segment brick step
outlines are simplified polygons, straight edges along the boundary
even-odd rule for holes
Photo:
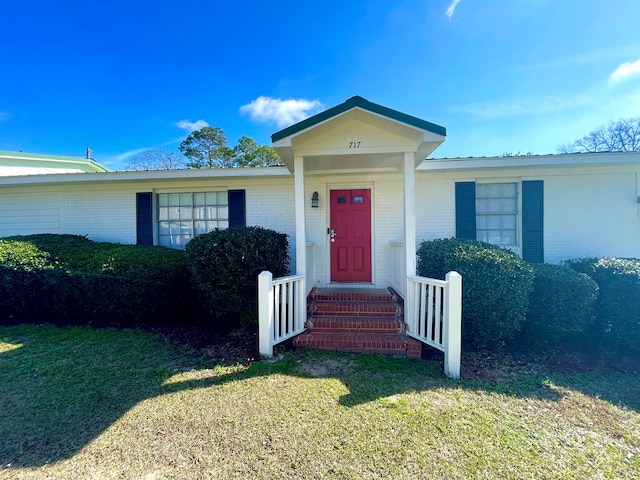
[[[309,295],[309,301],[347,301],[370,302],[392,302],[392,296],[389,292],[384,293],[373,291],[372,293],[344,291],[345,292],[335,291],[330,291],[314,289]]]
[[[332,351],[363,353],[376,353],[417,359],[421,358],[421,344],[417,340],[396,334],[361,334],[308,331],[294,338],[293,343],[294,347],[306,347]]]
[[[364,334],[373,333],[393,334],[402,333],[403,327],[403,323],[395,318],[387,317],[372,317],[362,316],[358,317],[328,316],[314,316],[307,321],[307,328],[316,332],[355,333],[360,333]]]
[[[356,301],[315,300],[311,305],[311,313],[315,316],[352,316],[395,317],[398,309],[392,302],[372,301],[361,302]]]

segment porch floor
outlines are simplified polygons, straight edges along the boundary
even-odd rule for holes
[[[293,339],[293,346],[315,348],[327,350],[363,353],[377,353],[410,358],[421,358],[422,344],[407,336],[404,319],[402,298],[389,289],[355,288],[330,288],[315,288],[309,293],[306,331]]]

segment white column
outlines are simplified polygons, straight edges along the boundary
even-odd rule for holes
[[[306,236],[305,213],[305,206],[304,165],[302,156],[294,156],[294,186],[296,234],[295,246],[296,260],[296,275],[304,275],[306,267]]]
[[[406,275],[416,275],[416,196],[415,173],[415,163],[414,161],[415,153],[407,151],[404,155],[404,214],[405,226],[404,231],[405,253],[405,261]],[[409,290],[407,286],[407,294]]]

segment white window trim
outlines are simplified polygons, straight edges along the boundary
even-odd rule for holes
[[[192,214],[190,220],[184,220],[191,222],[191,237],[189,241],[199,235],[195,233],[195,222],[198,220],[194,218],[193,211],[195,208],[193,200],[194,195],[198,193],[223,193],[227,194],[227,209],[229,209],[228,198],[228,188],[209,187],[207,188],[190,188],[186,192],[184,188],[158,189],[153,192],[152,202],[153,214],[154,244],[169,247],[167,248],[184,249],[186,244],[180,244],[162,245],[160,239],[166,235],[160,235],[160,222],[166,220],[160,220],[159,212],[160,208],[159,196],[163,194],[167,195],[174,194],[190,194],[192,197],[192,206],[191,204]],[[182,222],[181,219],[176,221]],[[229,222],[229,217],[226,221]]]
[[[516,245],[512,246],[497,245],[503,248],[507,249],[521,256],[522,252],[522,178],[483,178],[481,179],[475,179],[476,187],[480,184],[512,183],[516,183],[516,206],[517,210],[516,215]],[[476,235],[478,230],[476,225]]]

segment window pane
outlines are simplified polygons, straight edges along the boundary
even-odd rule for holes
[[[502,184],[497,184],[493,183],[495,184],[487,184],[487,196],[491,198],[498,198],[502,196]]]
[[[476,238],[478,241],[487,242],[488,242],[487,235],[487,231],[485,230],[481,230],[483,231],[478,230],[476,234]]]
[[[502,234],[503,238],[503,245],[515,246],[517,244],[516,239],[516,231],[514,230],[503,230]]]
[[[220,220],[227,220],[228,218],[228,207],[226,206],[222,206],[224,207],[218,207],[217,212],[217,218]]]
[[[486,184],[482,184],[478,183],[476,185],[476,198],[482,198],[486,197]]]
[[[182,207],[179,209],[180,219],[183,220],[189,220],[192,218],[192,214],[193,210],[191,207]]]
[[[194,227],[195,235],[203,234],[208,232],[207,227],[207,222],[203,221],[197,221],[195,222],[194,223]]]
[[[171,247],[171,238],[168,236],[159,236],[158,241],[158,242],[160,246]]]
[[[183,206],[191,206],[192,204],[192,194],[190,193],[182,193],[184,194],[180,194],[180,205]]]
[[[488,202],[488,212],[493,213],[500,213],[501,211],[501,200],[497,199],[489,199]]]
[[[501,223],[500,227],[504,230],[505,229],[515,230],[516,228],[516,216],[514,215],[505,215],[501,216]]]
[[[206,201],[205,205],[209,206],[218,204],[217,203],[217,193],[215,192],[207,192],[206,195]]]
[[[489,215],[491,216],[486,216],[486,220],[487,228],[490,229],[500,229],[501,225],[501,216],[497,215]]]
[[[502,212],[507,213],[509,213],[516,212],[517,208],[516,207],[516,199],[514,198],[506,198],[502,200]]]
[[[500,230],[488,230],[487,234],[488,242],[494,244],[501,245],[502,243],[501,233]]]
[[[481,214],[489,212],[488,211],[488,200],[482,199],[476,199],[476,212]]]
[[[201,206],[205,205],[205,193],[194,193],[194,205],[197,206]]]
[[[194,207],[193,211],[193,215],[194,219],[205,219],[206,217],[206,207]]]
[[[476,228],[479,230],[483,230],[487,228],[486,216],[484,215],[477,215],[476,218]]]
[[[229,224],[229,222],[227,221],[218,221],[218,228],[222,229],[224,228],[228,228]]]
[[[516,197],[517,187],[516,183],[504,183],[503,186],[502,196],[505,197]]]
[[[168,202],[169,206],[175,206],[175,207],[179,206],[179,194],[167,194],[168,198]]]
[[[166,194],[159,194],[158,197],[158,203],[160,207],[164,207],[168,206],[168,198]]]
[[[169,233],[169,223],[167,222],[159,222],[158,227],[158,234],[161,235],[168,235]]]
[[[169,216],[167,207],[161,207],[163,208],[159,208],[158,215],[158,220],[168,220]]]
[[[217,205],[224,205],[224,206],[228,205],[228,193],[226,192],[217,192]]]
[[[207,231],[209,232],[215,230],[217,227],[218,229],[218,222],[216,221],[208,221],[207,224]]]
[[[208,206],[204,209],[206,210],[206,214],[205,218],[208,220],[215,219],[217,214],[217,210],[215,206]]]

